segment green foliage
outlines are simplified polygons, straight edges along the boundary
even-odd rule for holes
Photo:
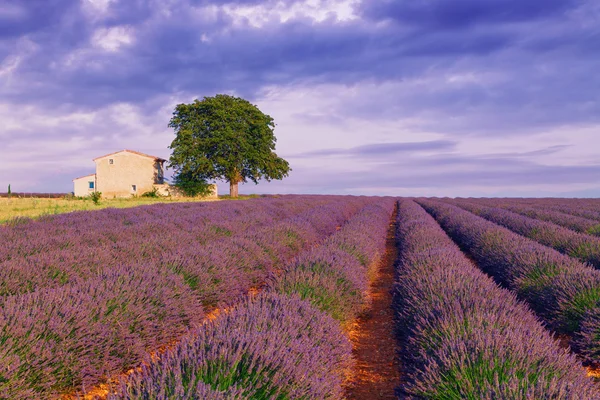
[[[280,280],[275,287],[278,292],[290,295],[297,294],[304,300],[310,301],[312,305],[344,324],[348,323],[358,309],[362,309],[363,303],[362,293],[340,272],[332,269],[329,264],[312,263],[304,265],[298,265],[295,270],[286,272],[285,279]]]
[[[8,187],[8,191],[7,192],[8,198],[10,198],[12,194],[11,190],[11,186],[9,183]]]
[[[368,261],[369,263],[368,257],[364,254],[362,254],[360,250],[356,245],[352,244],[344,243],[340,243],[338,247],[341,250],[355,257],[363,266],[367,267]]]
[[[93,191],[95,192],[91,192],[89,196],[95,205],[98,205],[101,199],[102,194],[101,192]]]
[[[572,248],[568,249],[567,254],[572,257],[577,258],[583,261],[586,261],[597,267],[600,266],[600,247],[597,243],[593,242],[584,242]]]
[[[597,307],[600,303],[600,288],[597,287],[584,290],[571,298],[567,303],[563,305],[562,316],[562,328],[565,332],[570,333],[577,331],[585,314],[593,308]]]
[[[461,399],[478,400],[482,398],[481,388],[505,383],[505,391],[511,392],[513,399],[521,398],[522,387],[517,386],[511,387],[507,385],[515,375],[522,381],[521,385],[530,385],[540,379],[550,381],[552,377],[543,377],[536,371],[528,371],[518,364],[517,360],[494,358],[489,358],[481,354],[476,354],[469,363],[454,363],[449,365],[433,388],[417,391],[423,398],[441,400]]]
[[[207,183],[205,179],[201,178],[199,179],[194,177],[194,174],[187,172],[180,172],[174,179],[174,185],[180,190],[187,196],[193,197],[198,196],[205,196],[211,193],[211,187],[209,183]]]
[[[589,234],[597,236],[600,236],[600,223],[589,228],[586,232]]]
[[[229,182],[235,197],[238,183],[250,181],[257,183],[261,179],[282,179],[288,175],[290,170],[289,164],[274,152],[276,140],[273,132],[275,125],[273,119],[246,100],[228,95],[217,95],[213,97],[206,97],[201,101],[196,99],[192,104],[178,104],[168,125],[175,130],[176,137],[170,146],[173,151],[169,166],[175,170],[175,184],[185,190],[185,183],[193,182],[199,185],[213,179],[223,179]]]
[[[158,193],[158,188],[154,187],[153,188],[153,189],[142,194],[141,197],[152,198],[157,198],[161,196]]]
[[[548,263],[540,263],[536,265],[528,271],[521,277],[517,280],[516,285],[517,291],[519,295],[527,299],[534,308],[537,307],[536,311],[541,312],[545,307],[545,301],[543,297],[548,294],[542,289],[550,287],[552,279],[559,274],[562,267],[550,262]]]

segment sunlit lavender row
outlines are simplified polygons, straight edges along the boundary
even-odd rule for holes
[[[582,261],[589,263],[597,268],[600,268],[600,238],[577,232],[555,224],[548,222],[531,218],[502,208],[488,207],[476,203],[464,201],[451,201],[449,202],[493,222],[501,225],[519,234],[539,242],[543,244]]]
[[[177,257],[178,251],[224,240],[239,233],[258,229],[292,217],[317,206],[343,201],[330,196],[300,196],[283,199],[255,199],[243,202],[164,204],[126,209],[108,209],[92,212],[79,212],[49,217],[36,221],[1,228],[0,237],[5,245],[0,248],[0,295],[28,292],[43,287],[57,287],[78,279],[87,279],[104,270],[111,270],[123,264],[157,262]]]
[[[398,390],[412,398],[435,399],[521,399],[531,398],[560,399],[592,399],[595,389],[576,359],[554,341],[535,316],[509,292],[499,287],[472,264],[426,211],[411,200],[400,200],[397,221],[397,239],[400,252],[395,295],[402,352],[407,380]]]
[[[394,295],[397,320],[389,322],[391,338],[395,322],[401,357],[401,381],[393,380],[399,398],[440,399],[466,398],[555,399],[594,399],[600,392],[581,365],[600,368],[600,271],[592,267],[596,237],[590,235],[599,221],[565,212],[568,208],[590,214],[600,209],[599,201],[548,199],[407,199],[342,196],[280,196],[232,202],[163,204],[126,209],[79,212],[34,220],[18,219],[0,227],[0,239],[7,243],[0,251],[0,399],[32,399],[90,395],[108,389],[110,399],[346,399],[345,387],[356,387],[352,342],[370,303],[373,280],[386,252],[400,251]],[[395,222],[397,247],[387,240],[391,222]],[[398,219],[389,220],[398,204]],[[560,334],[562,346],[551,335]]]
[[[499,283],[512,290],[522,299],[556,332],[568,335],[572,346],[585,361],[595,365],[600,364],[600,271],[556,251],[524,237],[451,204],[428,200],[418,199],[419,203],[436,218],[444,230],[474,258],[479,266]]]
[[[208,399],[343,399],[342,382],[351,367],[351,346],[341,327],[357,315],[365,306],[370,271],[383,253],[389,221],[394,205],[394,199],[380,199],[376,204],[368,205],[319,246],[303,253],[281,270],[263,294],[236,307],[231,311],[200,327],[173,349],[168,351],[157,361],[150,361],[138,372],[131,375],[110,397],[116,399],[194,399],[201,395]]]
[[[389,227],[389,222],[394,206],[394,199],[382,199],[376,204],[370,205],[348,221],[344,227],[329,238],[320,246],[302,254],[292,263],[286,266],[270,285],[270,289],[278,292],[290,294],[295,293],[304,299],[308,299],[316,306],[344,324],[353,320],[365,308],[370,277],[374,273],[375,263],[383,254],[385,250],[386,233]]]
[[[239,305],[229,312],[206,324],[161,356],[159,361],[145,364],[139,372],[133,373],[109,399],[240,399],[342,399],[341,377],[351,366],[351,347],[339,324],[332,318],[296,296],[291,297],[274,293],[264,293]]]
[[[158,204],[127,209],[116,209],[110,208],[93,212],[84,211],[43,217],[37,221],[22,218],[0,227],[0,239],[7,245],[0,250],[0,260],[25,256],[49,250],[53,250],[55,246],[89,246],[94,248],[109,243],[115,243],[115,239],[126,240],[134,240],[138,234],[153,235],[162,235],[164,240],[168,240],[164,233],[175,228],[193,229],[198,238],[215,237],[221,234],[226,235],[232,232],[267,223],[274,219],[279,219],[332,200],[331,196],[298,196],[292,201],[288,198],[259,198],[251,201],[183,203],[175,204]]]
[[[144,251],[145,237],[138,234],[138,242],[130,241],[127,251],[108,252],[108,258],[115,261],[106,266],[96,265],[91,269],[82,258],[77,264],[70,258],[67,262],[54,264],[70,277],[62,284],[47,288],[46,273],[40,276],[40,288],[29,293],[3,296],[0,317],[0,355],[3,365],[0,393],[8,398],[34,398],[88,388],[139,364],[148,353],[170,344],[188,331],[197,327],[203,319],[205,307],[235,305],[250,289],[261,286],[274,271],[300,252],[318,243],[359,210],[375,200],[367,198],[337,197],[316,205],[277,222],[270,218],[270,226],[259,226],[213,241],[195,241],[190,237],[158,255]],[[197,224],[210,228],[199,211]],[[77,247],[66,247],[70,252],[77,253]],[[188,223],[194,225],[192,215],[187,215]]]

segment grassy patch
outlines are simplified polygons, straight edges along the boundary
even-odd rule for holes
[[[0,223],[6,222],[18,218],[38,218],[44,216],[53,215],[77,211],[96,210],[106,208],[124,208],[161,203],[173,203],[207,201],[215,201],[210,199],[188,198],[183,197],[179,198],[164,197],[162,198],[151,198],[143,197],[133,198],[103,199],[96,206],[91,199],[63,198],[23,198],[14,197],[10,198],[0,198]]]

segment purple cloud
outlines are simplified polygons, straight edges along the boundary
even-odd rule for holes
[[[304,1],[246,0],[112,1],[105,4],[70,0],[0,0],[0,116],[20,115],[20,122],[5,123],[0,129],[0,158],[12,160],[26,148],[24,141],[44,143],[42,159],[58,162],[51,154],[80,151],[74,143],[93,141],[97,149],[122,148],[133,139],[147,152],[169,143],[173,133],[166,128],[169,115],[164,108],[177,102],[222,92],[234,93],[258,103],[272,90],[300,93],[322,86],[335,88],[322,95],[330,99],[327,109],[295,119],[306,126],[307,151],[283,151],[300,162],[289,182],[319,180],[303,163],[330,158],[392,161],[400,155],[411,156],[412,167],[422,166],[431,184],[446,185],[488,181],[500,185],[529,180],[549,185],[559,179],[596,185],[596,165],[561,165],[550,158],[578,148],[568,130],[592,130],[600,124],[600,7],[593,1],[558,0],[416,1],[365,0],[355,5],[353,18],[312,17]],[[393,176],[373,165],[362,173],[338,180],[356,188]],[[353,141],[319,148],[322,136],[343,124]],[[502,140],[524,142],[523,155],[502,155],[492,147]],[[472,137],[490,140],[475,160],[461,153]],[[85,154],[63,171],[56,170],[56,181],[84,169]],[[533,137],[562,130],[561,140],[532,146]],[[357,126],[386,127],[377,138]],[[0,189],[12,174],[6,165],[0,168]],[[433,171],[448,165],[463,165],[462,171]],[[152,132],[147,143],[139,142],[143,131]],[[320,6],[333,6],[342,0],[324,0]],[[78,114],[89,115],[92,122],[79,122]],[[53,181],[45,175],[30,185]],[[15,161],[11,161],[14,173],[24,169]],[[127,121],[129,106],[137,112]],[[287,124],[282,135],[294,128]],[[528,157],[537,161],[521,162]]]

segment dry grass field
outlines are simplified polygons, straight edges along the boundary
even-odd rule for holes
[[[22,217],[35,218],[46,215],[50,215],[85,210],[96,210],[104,208],[125,208],[160,203],[192,202],[199,201],[216,201],[212,199],[186,198],[185,197],[177,198],[166,197],[164,198],[135,198],[113,199],[103,199],[97,205],[93,203],[91,199],[47,198],[33,198],[14,197],[10,198],[0,198],[0,224],[16,217]]]

